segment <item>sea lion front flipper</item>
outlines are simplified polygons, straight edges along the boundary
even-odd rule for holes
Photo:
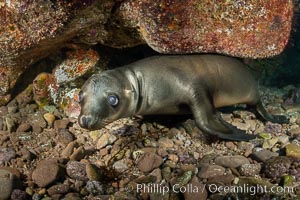
[[[208,99],[209,98],[201,98],[202,101],[201,104],[196,102],[192,105],[192,109],[194,117],[195,117],[195,121],[200,130],[208,134],[217,136],[220,138],[229,140],[242,141],[247,141],[255,138],[255,136],[246,134],[246,132],[235,127],[229,124],[215,114],[212,106]]]
[[[257,111],[265,120],[270,121],[274,123],[278,123],[282,124],[285,123],[289,123],[289,121],[287,117],[283,115],[272,115],[266,111],[263,105],[262,106],[262,102],[260,102],[256,105],[256,109]]]

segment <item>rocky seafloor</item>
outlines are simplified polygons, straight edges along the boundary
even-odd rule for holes
[[[261,120],[253,111],[241,106],[233,107],[223,112],[222,117],[227,121],[251,134],[257,135],[257,139],[247,142],[237,142],[220,140],[206,136],[197,128],[191,116],[184,117],[166,116],[147,118],[122,119],[112,123],[100,130],[90,131],[80,128],[76,119],[69,118],[54,106],[39,108],[30,96],[15,99],[6,106],[0,107],[0,199],[32,200],[65,199],[71,200],[84,199],[148,199],[152,200],[175,199],[197,200],[206,199],[300,199],[300,121],[299,90],[293,86],[288,86],[284,88],[261,88],[262,100],[268,110],[274,114],[283,114],[289,117],[289,124],[276,124]]]

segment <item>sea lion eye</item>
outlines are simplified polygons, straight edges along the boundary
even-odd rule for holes
[[[81,90],[78,95],[78,101],[79,103],[82,102],[83,98],[83,92]]]
[[[118,97],[115,95],[109,95],[107,98],[108,103],[112,106],[117,106],[119,101]]]

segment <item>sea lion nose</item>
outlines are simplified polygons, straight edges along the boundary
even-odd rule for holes
[[[84,128],[87,128],[88,127],[90,122],[91,122],[91,117],[90,116],[82,115],[79,120],[79,124]]]

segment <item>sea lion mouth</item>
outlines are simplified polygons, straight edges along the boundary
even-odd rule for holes
[[[89,130],[97,130],[103,128],[107,125],[113,122],[115,120],[107,119],[106,119],[99,121],[97,117],[94,121],[96,123],[91,124],[86,128]]]

